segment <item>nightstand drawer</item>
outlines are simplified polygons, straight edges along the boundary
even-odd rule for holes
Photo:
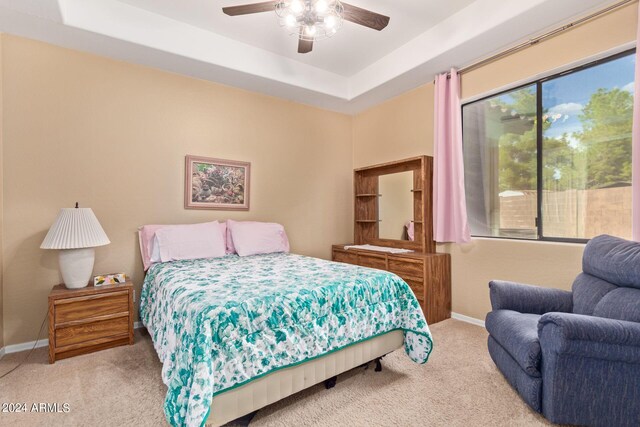
[[[129,315],[116,318],[91,322],[60,328],[55,331],[55,343],[58,348],[80,343],[113,336],[125,334],[129,333]]]
[[[424,264],[422,260],[418,260],[405,258],[399,259],[389,257],[389,271],[390,271],[401,276],[406,276],[418,278],[424,278]]]
[[[129,292],[126,290],[121,291],[66,299],[56,301],[55,306],[55,324],[60,324],[112,314],[129,312]]]

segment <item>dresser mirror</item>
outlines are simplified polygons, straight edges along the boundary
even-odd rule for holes
[[[413,222],[414,208],[414,197],[412,192],[414,183],[414,175],[413,171],[406,171],[397,173],[382,175],[378,177],[378,211],[379,229],[378,233],[380,239],[403,240],[408,240],[413,241],[415,238]]]
[[[435,253],[435,244],[432,239],[432,205],[431,196],[432,158],[428,156],[420,156],[403,160],[370,166],[354,170],[354,195],[355,199],[354,240],[356,245],[368,244],[378,246],[413,250],[418,252]]]

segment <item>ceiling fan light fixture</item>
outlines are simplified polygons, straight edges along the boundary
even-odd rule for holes
[[[296,17],[292,14],[288,14],[285,19],[285,23],[288,28],[292,28],[296,26],[297,22],[297,21]]]
[[[328,16],[324,18],[324,22],[328,29],[334,30],[336,25],[336,20],[335,16],[331,15]]]
[[[299,13],[303,12],[305,8],[305,6],[302,0],[293,0],[290,4],[291,11],[296,14]]]
[[[329,6],[326,0],[317,0],[315,4],[315,6],[316,12],[322,14],[327,12]]]
[[[342,25],[344,9],[342,3],[338,0],[283,0],[276,4],[276,13],[279,18],[281,26],[287,29],[291,35],[294,35],[303,40],[310,41],[319,40],[330,37],[336,33]]]

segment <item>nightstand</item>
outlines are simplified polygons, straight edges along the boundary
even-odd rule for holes
[[[55,286],[48,297],[49,311],[49,362],[53,363],[57,360],[122,345],[134,343],[133,326],[133,317],[134,313],[133,304],[134,289],[132,283],[128,281],[122,284],[96,287],[92,285],[79,289],[68,289],[62,284]]]

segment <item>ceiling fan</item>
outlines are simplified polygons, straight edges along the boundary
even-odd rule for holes
[[[276,0],[257,3],[226,7],[222,9],[226,15],[233,16],[275,11],[280,20],[280,24],[298,37],[298,53],[307,53],[312,51],[314,41],[330,37],[341,28],[343,20],[347,21],[380,31],[388,25],[390,18],[386,16],[345,3],[339,0]]]

